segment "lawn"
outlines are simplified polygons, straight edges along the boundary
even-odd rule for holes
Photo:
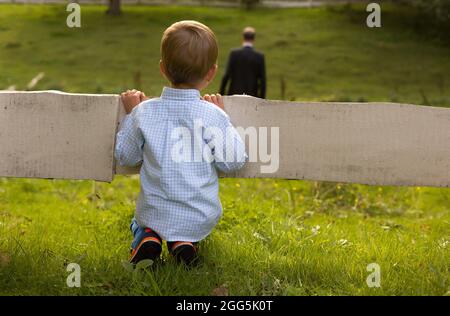
[[[139,178],[119,176],[110,184],[85,181],[10,179],[0,178],[0,294],[133,295],[208,295],[224,290],[233,295],[449,295],[450,189],[383,187],[283,180],[221,179],[220,194],[225,214],[215,230],[201,245],[202,265],[189,270],[174,263],[165,251],[163,264],[152,271],[130,270],[127,261],[131,236],[128,229],[139,187]],[[28,82],[41,71],[46,75],[34,89],[56,89],[72,92],[117,93],[126,88],[139,86],[150,95],[158,95],[164,82],[158,72],[160,34],[171,22],[182,19],[197,19],[209,25],[217,34],[221,46],[219,64],[224,67],[229,48],[239,45],[239,32],[247,24],[255,26],[258,32],[257,45],[266,55],[269,81],[268,98],[281,99],[280,80],[287,82],[284,98],[301,100],[388,101],[450,106],[450,68],[449,47],[431,40],[425,31],[417,30],[411,20],[412,13],[389,6],[383,13],[383,28],[375,30],[365,28],[365,9],[359,6],[330,8],[243,11],[235,9],[126,6],[123,16],[116,18],[105,15],[102,6],[82,6],[82,29],[67,29],[65,7],[58,5],[0,5],[0,88],[16,85],[17,89],[25,89]],[[66,265],[73,262],[81,265],[81,288],[66,287]],[[369,263],[378,263],[381,270],[381,287],[368,287],[366,280],[370,273],[366,268]],[[216,91],[220,82],[217,78],[207,92]]]

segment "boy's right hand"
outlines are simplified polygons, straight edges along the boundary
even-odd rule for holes
[[[129,114],[133,109],[135,107],[141,103],[142,102],[148,99],[143,92],[134,89],[132,90],[128,90],[125,92],[121,93],[121,97],[126,113]]]
[[[222,96],[220,94],[216,94],[208,95],[210,94],[205,94],[203,98],[206,101],[214,104],[223,110],[224,110],[224,105]]]

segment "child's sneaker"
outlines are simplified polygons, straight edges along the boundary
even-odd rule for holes
[[[171,255],[179,262],[183,262],[188,265],[192,265],[196,263],[198,258],[198,249],[197,242],[182,242],[167,242],[168,248]]]
[[[149,228],[145,228],[142,234],[141,239],[137,247],[131,250],[131,256],[129,261],[135,264],[142,260],[149,259],[154,261],[159,258],[162,251],[162,241],[158,234]]]

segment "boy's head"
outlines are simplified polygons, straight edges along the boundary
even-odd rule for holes
[[[179,87],[194,87],[200,89],[206,87],[216,74],[217,67],[218,47],[217,40],[214,34],[208,27],[201,23],[194,21],[181,21],[173,24],[164,31],[161,43],[161,71],[174,86]]]

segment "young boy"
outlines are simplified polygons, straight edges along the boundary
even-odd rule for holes
[[[165,30],[161,43],[161,53],[160,70],[163,76],[170,81],[171,87],[164,87],[160,98],[148,100],[142,92],[134,90],[122,93],[122,100],[127,113],[117,137],[115,155],[119,165],[134,166],[142,162],[140,173],[140,192],[136,205],[136,212],[131,227],[134,237],[130,262],[136,263],[144,259],[156,260],[160,256],[162,248],[162,240],[166,240],[169,251],[177,260],[190,264],[197,258],[197,243],[207,237],[222,215],[222,209],[218,194],[218,171],[227,172],[236,171],[244,165],[246,158],[245,145],[224,111],[221,95],[205,95],[202,100],[199,91],[207,87],[216,75],[218,50],[217,40],[214,34],[207,26],[195,21],[182,21],[174,24]]]

